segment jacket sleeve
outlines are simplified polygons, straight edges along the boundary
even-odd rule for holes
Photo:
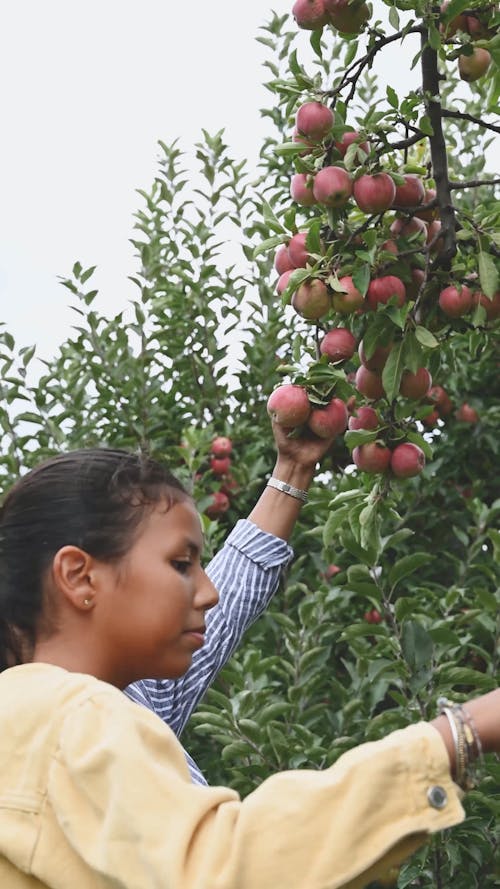
[[[293,550],[285,541],[261,530],[249,520],[240,520],[227,539],[223,547],[206,568],[207,573],[219,592],[219,603],[207,613],[207,629],[205,646],[195,653],[190,669],[178,680],[146,680],[135,683],[126,689],[127,696],[152,710],[170,726],[179,737],[192,713],[214,679],[236,649],[247,629],[267,607],[277,589],[281,575],[293,556]]]
[[[446,751],[437,731],[423,723],[395,732],[382,741],[365,744],[343,755],[333,767],[323,771],[289,771],[272,776],[242,802],[234,791],[220,787],[201,787],[191,784],[182,749],[171,731],[152,714],[111,693],[98,693],[69,714],[62,729],[59,749],[51,764],[47,801],[67,843],[100,875],[104,886],[157,889],[286,889],[360,889],[423,843],[428,834],[459,822],[464,818],[458,790],[450,778]],[[35,865],[43,860],[44,837],[40,838],[34,863],[39,879],[44,876]]]

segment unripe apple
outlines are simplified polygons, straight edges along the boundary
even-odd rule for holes
[[[370,147],[367,141],[360,141],[360,136],[358,132],[354,131],[346,131],[342,136],[340,141],[335,141],[334,144],[336,149],[338,150],[342,157],[344,157],[349,146],[354,143],[358,142],[359,148],[367,154],[369,155]]]
[[[314,206],[317,202],[313,192],[313,185],[314,179],[310,174],[300,173],[296,173],[291,177],[290,192],[292,199],[303,206]]]
[[[210,468],[213,473],[218,476],[225,475],[229,470],[231,465],[231,461],[228,456],[224,457],[219,457],[213,456],[210,460]]]
[[[381,375],[373,371],[369,370],[362,364],[356,372],[355,379],[355,385],[356,389],[368,398],[373,400],[377,400],[383,397],[385,393],[383,388]]]
[[[433,385],[428,393],[428,400],[435,404],[435,405],[440,415],[446,416],[450,414],[453,408],[451,400],[449,396],[443,387],[439,385]]]
[[[387,173],[381,172],[372,175],[364,174],[355,181],[353,188],[354,199],[362,211],[369,213],[376,213],[384,211],[390,208],[394,201],[396,191],[396,187],[391,177]]]
[[[442,311],[450,317],[455,318],[460,317],[469,312],[472,306],[472,292],[465,284],[460,288],[451,285],[441,291],[439,298],[439,305]]]
[[[276,290],[279,295],[284,292],[284,291],[288,285],[291,276],[294,269],[291,269],[281,274],[276,284]]]
[[[343,434],[347,428],[348,415],[345,403],[340,398],[333,398],[325,408],[313,408],[307,422],[309,427],[314,434],[321,438],[328,438]]]
[[[324,316],[330,310],[331,304],[331,300],[329,292],[324,282],[316,277],[308,281],[303,282],[293,294],[291,302],[292,306],[297,313],[307,320],[316,320]]]
[[[320,102],[308,102],[300,106],[296,114],[296,125],[298,132],[307,138],[314,141],[321,141],[328,135],[334,123],[334,115],[330,108]]]
[[[396,192],[394,201],[394,205],[400,207],[414,207],[422,203],[424,199],[425,191],[422,180],[417,176],[413,174],[404,174],[405,181],[404,185],[396,186]]]
[[[386,304],[393,296],[397,296],[397,306],[400,307],[404,304],[406,297],[406,291],[404,283],[396,276],[389,275],[373,279],[369,284],[366,298],[369,308],[375,311],[379,303]]]
[[[328,356],[328,361],[333,363],[346,360],[352,357],[356,348],[356,340],[352,333],[346,328],[338,327],[327,332],[321,341],[319,346],[320,354]]]
[[[479,415],[477,411],[467,403],[463,403],[456,412],[456,419],[461,422],[472,424],[476,424],[479,420]]]
[[[324,579],[330,579],[343,570],[340,567],[333,563],[328,565],[323,575]]]
[[[416,476],[421,473],[425,465],[425,456],[423,450],[414,443],[406,442],[399,445],[393,450],[390,462],[391,469],[394,475],[399,478],[408,478]]]
[[[307,421],[311,410],[311,406],[305,388],[292,384],[283,384],[273,391],[270,396],[267,403],[267,411],[272,420],[280,425],[293,428],[301,425]]]
[[[328,17],[325,10],[324,0],[296,0],[292,7],[292,14],[299,28],[310,30],[316,30],[328,23]]]
[[[274,266],[279,275],[281,275],[288,271],[290,271],[295,268],[289,256],[287,247],[283,243],[276,252],[274,262]]]
[[[458,62],[459,75],[461,79],[467,82],[473,82],[485,75],[491,63],[491,54],[484,48],[475,46],[471,55],[459,55]]]
[[[375,441],[354,448],[352,454],[353,460],[356,466],[362,471],[369,473],[383,473],[388,469],[391,459],[391,450],[379,442]]]
[[[359,34],[370,17],[370,10],[366,3],[361,0],[354,0],[354,3],[349,0],[325,0],[325,8],[332,24],[342,34]]]
[[[475,292],[473,295],[473,304],[475,305],[479,304],[485,309],[487,320],[496,320],[500,315],[500,291],[497,291],[491,300],[486,295],[481,292]]]
[[[344,314],[349,314],[354,312],[364,306],[365,300],[361,292],[356,287],[351,276],[345,276],[339,279],[339,283],[343,289],[344,292],[334,291],[332,300],[335,311]]]
[[[427,222],[431,222],[439,215],[439,211],[437,205],[434,207],[426,210],[422,209],[417,210],[415,214],[417,217]],[[428,204],[434,201],[437,195],[436,190],[431,188],[425,190],[423,202],[424,204]]]
[[[417,217],[413,217],[410,219],[404,219],[398,216],[393,222],[390,227],[391,234],[395,237],[399,237],[406,238],[418,235],[423,243],[427,237],[427,226],[425,222]]]
[[[211,448],[211,453],[216,457],[228,457],[232,452],[232,442],[230,438],[225,436],[218,436],[212,441]]]
[[[358,355],[361,362],[366,368],[372,371],[382,371],[392,348],[392,342],[385,346],[383,345],[376,346],[374,351],[370,358],[367,358],[362,341],[360,341],[358,349]]]
[[[226,512],[230,506],[230,502],[227,495],[220,490],[213,493],[212,498],[212,502],[205,508],[205,513],[209,518],[213,519]]]
[[[432,378],[430,373],[426,368],[421,367],[414,373],[408,370],[403,371],[400,386],[400,394],[409,399],[418,400],[427,395],[432,385]]]
[[[352,193],[352,180],[347,171],[340,167],[334,166],[325,166],[315,175],[313,189],[313,193],[316,201],[328,207],[340,207],[345,205]]]
[[[288,247],[288,254],[295,268],[305,268],[310,259],[310,255],[307,250],[306,247],[307,232],[299,232],[291,237]]]
[[[375,409],[369,406],[359,406],[349,418],[348,425],[349,430],[356,430],[360,429],[369,430],[375,430],[379,428],[380,424],[379,417]]]

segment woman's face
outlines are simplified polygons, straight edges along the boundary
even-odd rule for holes
[[[200,519],[191,501],[181,501],[169,508],[162,502],[145,518],[138,536],[126,556],[116,565],[104,565],[104,588],[96,603],[94,620],[98,621],[102,637],[106,640],[108,681],[122,688],[140,678],[172,678],[182,676],[190,666],[194,652],[204,644],[205,612],[218,602],[218,593],[201,566],[200,559],[203,543]]]

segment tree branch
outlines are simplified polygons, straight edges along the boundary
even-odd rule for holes
[[[446,109],[442,109],[441,112],[442,117],[465,120],[476,124],[484,128],[492,130],[493,132],[500,133],[500,126],[489,123],[481,119],[467,113],[463,112],[454,111]]]
[[[455,231],[455,218],[449,183],[446,146],[442,126],[442,112],[440,94],[440,79],[437,60],[437,52],[430,46],[427,29],[421,36],[422,53],[421,58],[422,80],[426,108],[434,134],[429,137],[433,173],[436,184],[437,199],[442,226],[441,231],[443,239],[443,249],[440,253],[438,264],[444,268],[449,268],[457,249]]]
[[[476,188],[476,187],[500,184],[500,177],[495,179],[491,179],[481,180],[480,179],[464,181],[463,182],[457,181],[450,181],[449,186],[451,190],[458,189]]]

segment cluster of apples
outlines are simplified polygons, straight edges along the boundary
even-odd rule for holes
[[[452,41],[456,34],[460,32],[471,37],[470,53],[461,53],[458,57],[458,70],[460,78],[468,83],[478,80],[486,74],[491,64],[491,54],[486,48],[474,45],[472,41],[492,37],[491,31],[485,23],[483,15],[495,9],[494,5],[484,7],[480,14],[465,12],[456,15],[445,25],[441,25],[441,34],[446,41]],[[445,0],[441,7],[441,13],[445,13],[449,5],[449,0]]]
[[[221,485],[219,489],[213,492],[211,503],[205,508],[205,513],[210,519],[215,519],[226,512],[230,506],[230,496],[237,487],[236,483],[230,472],[232,463],[231,456],[233,450],[231,438],[224,436],[218,436],[213,439],[211,444],[209,465],[212,472],[217,478],[221,480]]]
[[[308,30],[320,30],[326,25],[331,25],[342,34],[358,34],[362,31],[370,16],[370,9],[364,0],[296,0],[292,8],[293,15],[298,27]]]

